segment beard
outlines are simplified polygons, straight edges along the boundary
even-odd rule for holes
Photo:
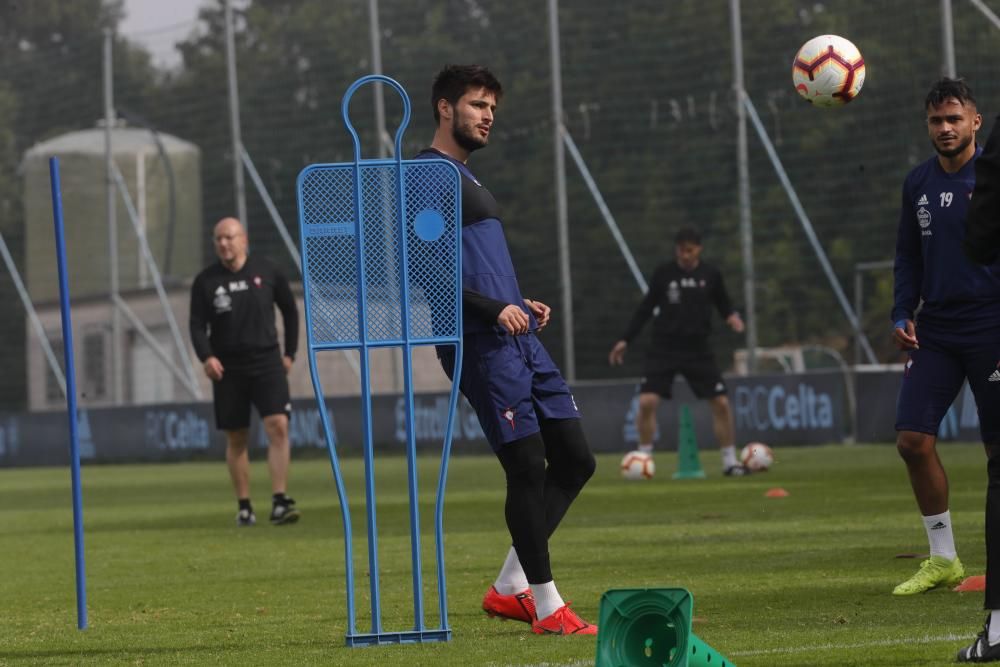
[[[936,142],[934,145],[935,149],[940,156],[947,158],[951,158],[960,154],[965,150],[966,150],[971,143],[972,139],[968,138],[960,142],[956,147],[949,149],[943,149],[938,146]]]
[[[452,133],[455,141],[461,148],[471,153],[486,146],[489,140],[472,134],[471,130],[463,128],[453,121]]]

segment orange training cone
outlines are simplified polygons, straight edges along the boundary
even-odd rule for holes
[[[976,575],[967,577],[958,585],[951,590],[959,592],[980,592],[985,590],[985,575]]]

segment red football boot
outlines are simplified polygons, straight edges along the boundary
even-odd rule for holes
[[[483,610],[491,617],[521,621],[531,624],[536,620],[535,604],[533,595],[529,588],[519,593],[508,595],[499,594],[495,587],[492,585],[484,597],[482,605]]]
[[[532,624],[532,629],[535,634],[578,635],[598,635],[598,627],[583,620],[569,608],[571,604],[567,603],[545,618],[540,620],[535,620]]]

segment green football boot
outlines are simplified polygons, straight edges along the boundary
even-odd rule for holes
[[[965,576],[964,569],[958,557],[951,560],[938,556],[932,556],[922,562],[918,571],[911,577],[897,586],[893,591],[893,595],[915,595],[940,586],[952,587],[962,582]]]

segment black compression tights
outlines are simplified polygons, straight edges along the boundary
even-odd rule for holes
[[[584,436],[579,419],[542,420],[540,432],[504,445],[497,454],[506,475],[507,490],[505,516],[515,549],[529,583],[536,584],[553,580],[549,561],[548,541],[575,498],[595,470],[595,461]]]

